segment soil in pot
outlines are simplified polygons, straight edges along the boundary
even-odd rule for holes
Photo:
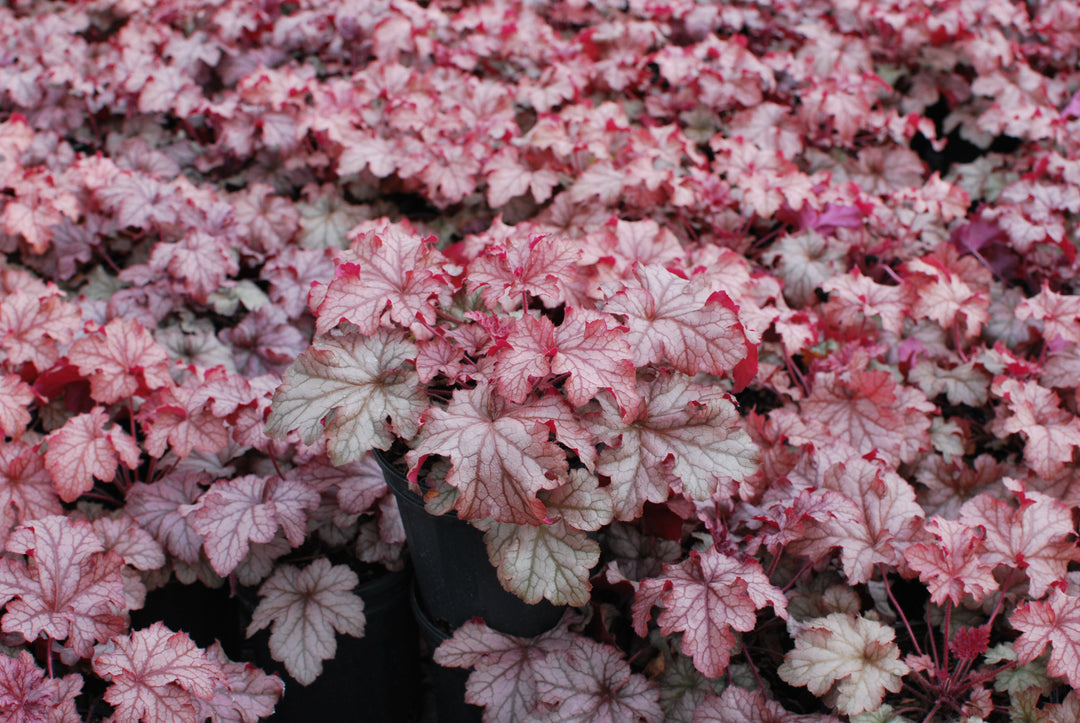
[[[427,513],[421,497],[410,489],[405,475],[392,465],[388,457],[376,450],[375,454],[388,485],[395,494],[407,537],[410,557],[414,566],[419,597],[424,609],[436,623],[445,623],[451,630],[478,616],[491,628],[514,636],[533,637],[551,629],[561,618],[565,608],[545,601],[531,605],[504,589],[488,556],[482,533],[453,513],[437,516]]]

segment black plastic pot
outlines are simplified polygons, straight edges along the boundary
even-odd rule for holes
[[[426,697],[427,705],[433,708],[435,723],[482,723],[483,708],[465,703],[465,686],[471,669],[451,668],[443,667],[432,662],[428,667],[429,676],[428,681],[430,688]],[[427,617],[418,602],[415,587],[411,596],[412,610],[419,624],[421,635],[430,656],[440,644],[451,637]]]
[[[384,455],[376,450],[375,454],[388,485],[395,494],[405,530],[422,608],[436,624],[443,623],[450,629],[455,629],[474,617],[479,617],[493,629],[516,636],[532,637],[551,629],[561,619],[564,608],[545,601],[531,605],[504,589],[488,556],[482,533],[452,513],[436,516],[428,513],[420,496],[410,490],[406,477],[391,465]]]
[[[356,592],[364,601],[365,633],[362,638],[337,635],[337,652],[333,659],[323,661],[323,672],[311,685],[303,686],[286,673],[284,665],[272,659],[268,647],[269,631],[261,631],[251,641],[254,663],[265,670],[277,673],[285,682],[285,693],[272,716],[265,720],[280,723],[295,723],[299,721],[318,721],[322,723],[359,720],[393,723],[410,723],[417,719],[421,701],[420,645],[417,624],[409,603],[412,576],[408,570],[384,575],[357,588]]]
[[[245,611],[239,600],[231,595],[227,585],[217,588],[211,588],[199,583],[185,585],[174,579],[162,587],[148,593],[144,606],[139,610],[131,612],[132,629],[141,629],[161,620],[170,630],[186,632],[198,646],[205,648],[219,641],[227,655],[234,659],[241,657],[245,639]]]

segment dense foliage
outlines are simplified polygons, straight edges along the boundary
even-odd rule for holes
[[[303,684],[317,678],[338,634],[364,634],[358,572],[403,565],[404,530],[369,450],[398,443],[433,512],[453,510],[482,529],[503,583],[523,598],[575,605],[554,631],[517,640],[473,621],[435,653],[440,664],[473,668],[467,695],[492,720],[1057,722],[1080,718],[1080,554],[1076,532],[1080,435],[1080,6],[1053,0],[821,0],[649,1],[89,0],[77,3],[14,1],[0,7],[0,585],[0,711],[20,721],[252,721],[271,712],[282,682],[158,624],[132,631],[129,613],[165,582],[260,588],[250,633],[270,626],[272,651]]]

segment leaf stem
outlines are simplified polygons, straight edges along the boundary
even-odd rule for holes
[[[918,655],[923,655],[922,650],[911,628],[907,618],[893,593],[883,564],[879,562],[878,567],[883,579],[886,591],[891,603],[897,612]]]
[[[813,564],[813,560],[808,560],[803,566],[781,590],[781,592],[786,593],[807,570],[811,568]]]
[[[759,690],[763,691],[767,690],[761,678],[756,665],[755,665],[749,652],[745,646],[744,646],[742,651],[743,655],[749,666],[757,683]]]
[[[950,598],[946,602],[944,622],[942,654],[943,661],[942,670],[948,670],[949,664],[949,646],[951,638],[951,619],[952,603]]]
[[[790,376],[797,382],[804,394],[809,395],[811,390],[808,383],[790,355],[785,348],[784,355],[785,365]]]
[[[278,462],[274,454],[270,453],[269,456],[276,473],[278,477],[284,479],[284,475],[279,467]]]
[[[124,502],[110,495],[103,491],[96,489],[95,489],[82,493],[79,498],[82,499],[93,499],[97,500],[121,507],[123,506]]]
[[[784,550],[784,545],[781,545],[774,554],[768,570],[766,572],[766,577],[771,578],[779,564],[780,557]]]
[[[1013,667],[1017,667],[1019,663],[1015,660],[1011,660],[998,667],[990,669],[986,672],[968,679],[967,683],[970,688],[974,688],[995,677],[1000,673]]]
[[[942,669],[941,660],[938,651],[935,637],[932,633],[928,636],[933,660],[936,668]],[[930,618],[930,606],[931,602],[929,599],[926,604],[926,617],[928,621]]]
[[[52,642],[53,642],[51,636],[45,632],[46,648],[47,672],[50,679],[54,678]]]
[[[992,627],[995,619],[1002,607],[1006,591],[1011,583],[1012,577],[1016,568],[1010,568],[1005,580],[999,589],[999,596],[994,608],[992,611],[986,624],[989,631]]]

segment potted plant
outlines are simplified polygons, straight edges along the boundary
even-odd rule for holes
[[[421,486],[429,512],[455,514],[483,531],[490,561],[504,587],[526,602],[579,606],[590,600],[590,572],[599,560],[599,546],[592,534],[614,521],[637,521],[647,503],[664,503],[674,494],[702,501],[755,472],[758,456],[729,391],[741,389],[756,371],[755,346],[739,318],[739,309],[708,274],[621,258],[608,263],[619,271],[601,279],[576,242],[528,224],[495,227],[444,249],[403,223],[364,223],[351,233],[352,244],[335,258],[335,278],[312,292],[317,318],[314,342],[285,373],[272,404],[267,430],[279,436],[295,430],[308,445],[325,439],[332,463],[349,464],[374,449],[402,452],[410,483]],[[426,582],[420,578],[421,595],[428,604]]]
[[[252,381],[223,367],[178,360],[139,321],[115,318],[102,325],[83,318],[85,310],[24,270],[5,268],[8,291],[0,304],[52,315],[56,321],[35,341],[33,358],[7,357],[6,365],[21,361],[18,372],[4,371],[12,414],[5,418],[2,464],[5,484],[22,491],[9,502],[4,535],[7,556],[0,577],[0,591],[9,646],[38,646],[47,671],[70,671],[68,687],[46,695],[58,707],[71,705],[86,680],[80,705],[130,719],[160,716],[167,701],[184,715],[270,715],[283,692],[281,680],[244,663],[249,658],[283,661],[290,682],[288,710],[334,656],[370,664],[391,637],[400,653],[371,667],[363,685],[333,686],[308,707],[336,715],[355,708],[357,695],[388,719],[409,720],[417,701],[410,689],[419,679],[416,625],[408,611],[410,579],[402,557],[403,535],[394,501],[375,462],[332,468],[318,445],[290,453],[261,434],[262,416],[273,390],[269,376]],[[350,656],[334,642],[337,633],[366,639]],[[163,666],[150,682],[145,677],[150,653]],[[35,662],[27,657],[18,669],[30,676]],[[269,640],[247,640],[269,625]],[[235,596],[246,585],[246,609]],[[342,691],[353,696],[341,707]],[[375,633],[365,637],[366,620]]]
[[[422,581],[416,606],[440,663],[468,676],[438,695],[482,707],[487,720],[867,723],[1080,720],[1076,512],[1079,505],[1080,219],[1080,15],[1075,3],[991,0],[909,3],[488,0],[56,2],[16,0],[0,6],[0,718],[122,723],[254,719],[294,705],[299,693],[369,695],[332,671],[374,657],[347,649],[357,641],[402,654],[406,679],[415,684],[416,634],[376,621],[378,586],[389,582],[395,618],[409,622],[402,565],[404,530],[421,520],[451,526],[432,555],[409,530],[416,567],[456,569],[472,544],[493,593],[512,597],[511,624],[544,607],[526,628],[508,626],[470,582],[464,612],[436,611],[443,588]],[[229,608],[190,619],[161,605],[187,596]],[[289,685],[262,670],[284,663]],[[390,496],[384,473],[405,492]]]

